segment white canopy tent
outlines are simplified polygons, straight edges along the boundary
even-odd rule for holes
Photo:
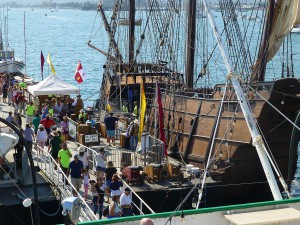
[[[80,92],[79,88],[76,87],[60,79],[55,75],[50,75],[44,80],[35,85],[31,86],[28,86],[28,90],[31,94],[35,96],[52,94],[65,95],[75,94],[79,94]]]

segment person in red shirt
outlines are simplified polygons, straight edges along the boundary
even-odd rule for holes
[[[47,117],[43,119],[40,121],[40,125],[41,123],[44,127],[48,135],[50,134],[52,126],[56,125],[55,121],[51,118],[50,117],[48,113],[46,116]]]

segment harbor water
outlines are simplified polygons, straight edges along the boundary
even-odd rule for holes
[[[40,53],[42,49],[45,59],[49,52],[58,77],[80,88],[83,99],[87,99],[87,105],[92,105],[92,100],[97,99],[100,95],[90,96],[99,91],[103,72],[103,66],[106,61],[106,57],[92,48],[88,47],[87,42],[91,39],[93,40],[92,44],[106,52],[108,49],[108,36],[106,32],[100,15],[93,11],[84,11],[69,9],[60,9],[57,11],[50,11],[49,9],[11,8],[8,12],[8,36],[9,46],[14,49],[17,58],[25,59],[24,22],[24,11],[25,13],[26,62],[27,64],[26,73],[37,81],[41,80]],[[216,65],[216,76],[210,76],[210,80],[202,83],[213,85],[218,82],[224,82],[226,75],[226,70],[221,56],[217,57],[218,67]],[[296,34],[292,34],[294,69],[295,75],[300,74],[300,49],[296,46],[300,41],[300,35]],[[267,75],[268,79],[280,78],[281,64],[280,53],[270,64]],[[81,61],[87,77],[85,81],[79,85],[74,79],[74,75],[78,60]],[[126,46],[127,41],[124,34],[127,28],[123,28],[124,32],[116,38],[123,52],[127,50]],[[151,57],[151,48],[147,47],[146,51],[139,57],[144,61]],[[222,27],[222,20],[220,12],[214,12],[218,24]],[[44,73],[44,77],[48,76],[51,72],[47,63],[45,61]],[[259,28],[260,21],[251,21],[254,31]],[[184,60],[180,58],[178,69],[183,73]],[[136,28],[136,34],[137,40],[140,35],[142,28],[145,23],[140,27]],[[142,18],[146,21],[147,12],[142,12],[137,17]],[[109,20],[112,12],[106,12]],[[185,47],[184,39],[181,43],[181,48]],[[250,50],[257,49],[251,45]],[[215,43],[207,43],[212,47]],[[185,33],[181,30],[183,39]],[[3,33],[3,40],[7,34]],[[199,58],[200,50],[196,54]],[[250,45],[256,44],[253,40]],[[210,42],[215,39],[209,38]],[[195,66],[198,71],[200,67]],[[184,18],[184,11],[181,17]],[[213,36],[210,30],[209,35]],[[129,56],[124,54],[125,58]]]

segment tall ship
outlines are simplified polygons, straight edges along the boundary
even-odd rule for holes
[[[108,103],[112,106],[114,111],[120,111],[125,104],[132,113],[134,102],[140,103],[140,86],[144,85],[146,94],[147,106],[144,132],[148,132],[152,135],[161,138],[157,121],[158,106],[155,93],[158,83],[161,90],[165,140],[169,156],[185,166],[191,164],[200,168],[205,174],[202,179],[210,182],[199,186],[200,197],[204,193],[206,200],[200,202],[205,206],[224,205],[273,199],[272,195],[273,191],[268,184],[269,176],[261,162],[261,156],[257,147],[258,143],[264,145],[261,149],[275,172],[275,181],[284,183],[281,191],[290,189],[296,169],[298,143],[300,138],[299,133],[300,85],[294,66],[291,29],[297,23],[298,1],[263,1],[257,6],[252,7],[246,11],[247,16],[256,16],[264,20],[246,20],[237,16],[244,10],[240,1],[219,1],[218,10],[213,16],[202,1],[189,0],[185,2],[179,1],[136,1],[116,1],[110,14],[102,9],[106,1],[98,3],[98,10],[109,39],[108,49],[101,49],[94,44],[93,40],[88,40],[88,45],[107,57],[100,91],[99,110],[105,110]],[[119,26],[118,19],[129,18],[129,27]],[[137,17],[144,22],[137,28],[135,22]],[[196,16],[201,11],[202,18]]]

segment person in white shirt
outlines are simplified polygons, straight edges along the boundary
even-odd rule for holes
[[[105,154],[104,148],[101,148],[95,158],[96,166],[96,174],[97,178],[99,177],[103,178],[104,176],[104,174],[106,166],[106,159],[107,161]]]
[[[131,192],[129,187],[127,187],[124,189],[124,193],[121,195],[120,200],[120,204],[122,209],[123,215],[122,213],[122,217],[131,216],[133,216],[133,212],[132,207],[133,209],[132,203],[131,205],[132,201],[130,196],[130,192]]]
[[[80,159],[83,163],[84,169],[88,169],[89,167],[89,163],[88,165],[89,158],[88,153],[86,151],[84,146],[80,146],[77,150],[78,150],[79,157],[79,161]]]

